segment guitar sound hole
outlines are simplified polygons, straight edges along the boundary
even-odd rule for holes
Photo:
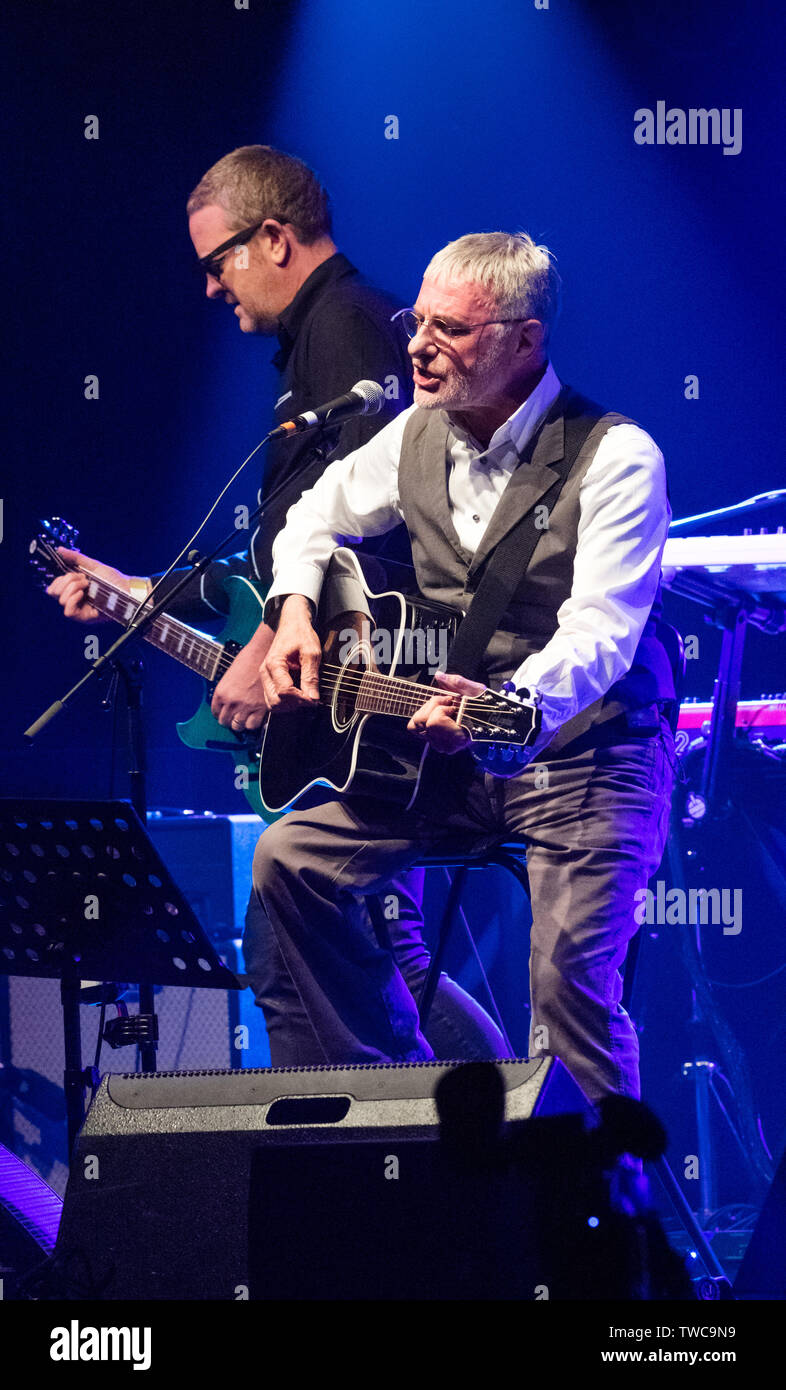
[[[356,701],[359,683],[363,673],[369,667],[368,654],[364,647],[359,643],[342,666],[334,687],[331,705],[332,722],[336,731],[342,731],[351,725],[356,716]]]

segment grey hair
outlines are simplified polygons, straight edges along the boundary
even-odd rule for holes
[[[537,245],[529,235],[523,232],[514,234],[498,231],[465,235],[449,243],[435,254],[427,268],[426,275],[442,274],[481,285],[493,298],[501,317],[508,318],[534,318],[544,324],[546,342],[560,312],[561,282],[552,253],[545,246]]]
[[[187,200],[188,217],[206,205],[215,204],[224,208],[231,230],[239,230],[267,217],[277,218],[292,225],[300,243],[309,245],[331,234],[331,216],[329,196],[313,171],[301,160],[268,146],[255,145],[238,148],[223,157],[207,171]]]

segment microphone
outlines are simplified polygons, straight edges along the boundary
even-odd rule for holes
[[[359,382],[347,393],[326,404],[298,415],[274,429],[268,436],[269,440],[281,439],[313,429],[337,425],[349,418],[359,415],[379,413],[384,403],[384,391],[377,382],[363,380]]]

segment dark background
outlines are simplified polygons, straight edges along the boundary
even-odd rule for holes
[[[469,230],[525,229],[555,251],[564,283],[564,308],[553,347],[560,378],[644,424],[665,451],[675,518],[717,507],[786,483],[783,455],[782,25],[777,5],[555,0],[543,11],[527,0],[375,4],[357,0],[251,1],[246,11],[225,0],[51,4],[30,0],[4,8],[3,83],[12,132],[4,160],[6,305],[11,340],[2,471],[4,672],[0,739],[5,793],[67,796],[127,794],[121,722],[112,775],[113,721],[93,688],[27,749],[20,731],[84,671],[84,632],[36,591],[25,554],[40,517],[59,514],[78,525],[84,551],[138,574],[165,567],[194,529],[226,479],[266,430],[276,389],[269,340],[241,336],[229,310],[206,301],[186,230],[185,198],[206,168],[235,145],[266,141],[297,154],[316,167],[334,197],[337,244],[371,277],[412,303],[427,259],[446,241]],[[146,689],[150,805],[244,811],[223,756],[189,753],[177,740],[173,722],[194,712],[199,683],[161,655],[149,652]],[[652,956],[644,1078],[679,1130],[690,1118],[678,1064],[687,1051],[688,986],[675,952],[661,942]],[[771,1147],[783,1142],[782,976],[741,998],[739,1017]],[[634,110],[667,105],[743,108],[743,145],[735,157],[715,147],[643,147],[633,143]],[[783,913],[773,890],[739,938],[723,938],[716,973],[737,982],[769,974],[783,962]],[[688,671],[688,694],[711,697],[719,641],[698,610],[671,600],[668,615],[700,644]],[[786,689],[785,640],[750,634],[742,694]],[[253,462],[207,531],[204,548],[230,528],[235,503],[251,502],[260,478]],[[84,400],[84,378],[99,375],[100,400]],[[87,115],[99,116],[100,139],[83,138]],[[501,950],[501,918],[485,932],[494,951]],[[684,399],[687,375],[699,376],[699,400]],[[399,139],[384,139],[388,115],[399,117]],[[515,963],[524,972],[527,941],[520,941]],[[713,881],[734,888],[719,868]]]

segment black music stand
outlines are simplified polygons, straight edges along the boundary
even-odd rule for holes
[[[0,798],[0,973],[60,979],[65,1047],[64,1085],[68,1126],[69,1156],[84,1116],[84,1095],[92,1074],[82,1066],[79,1006],[83,981],[240,989],[237,977],[221,962],[189,904],[175,884],[131,804],[125,801],[62,800],[29,798]],[[157,1036],[157,1019],[153,1011],[124,1021],[122,1043],[151,1041]]]

